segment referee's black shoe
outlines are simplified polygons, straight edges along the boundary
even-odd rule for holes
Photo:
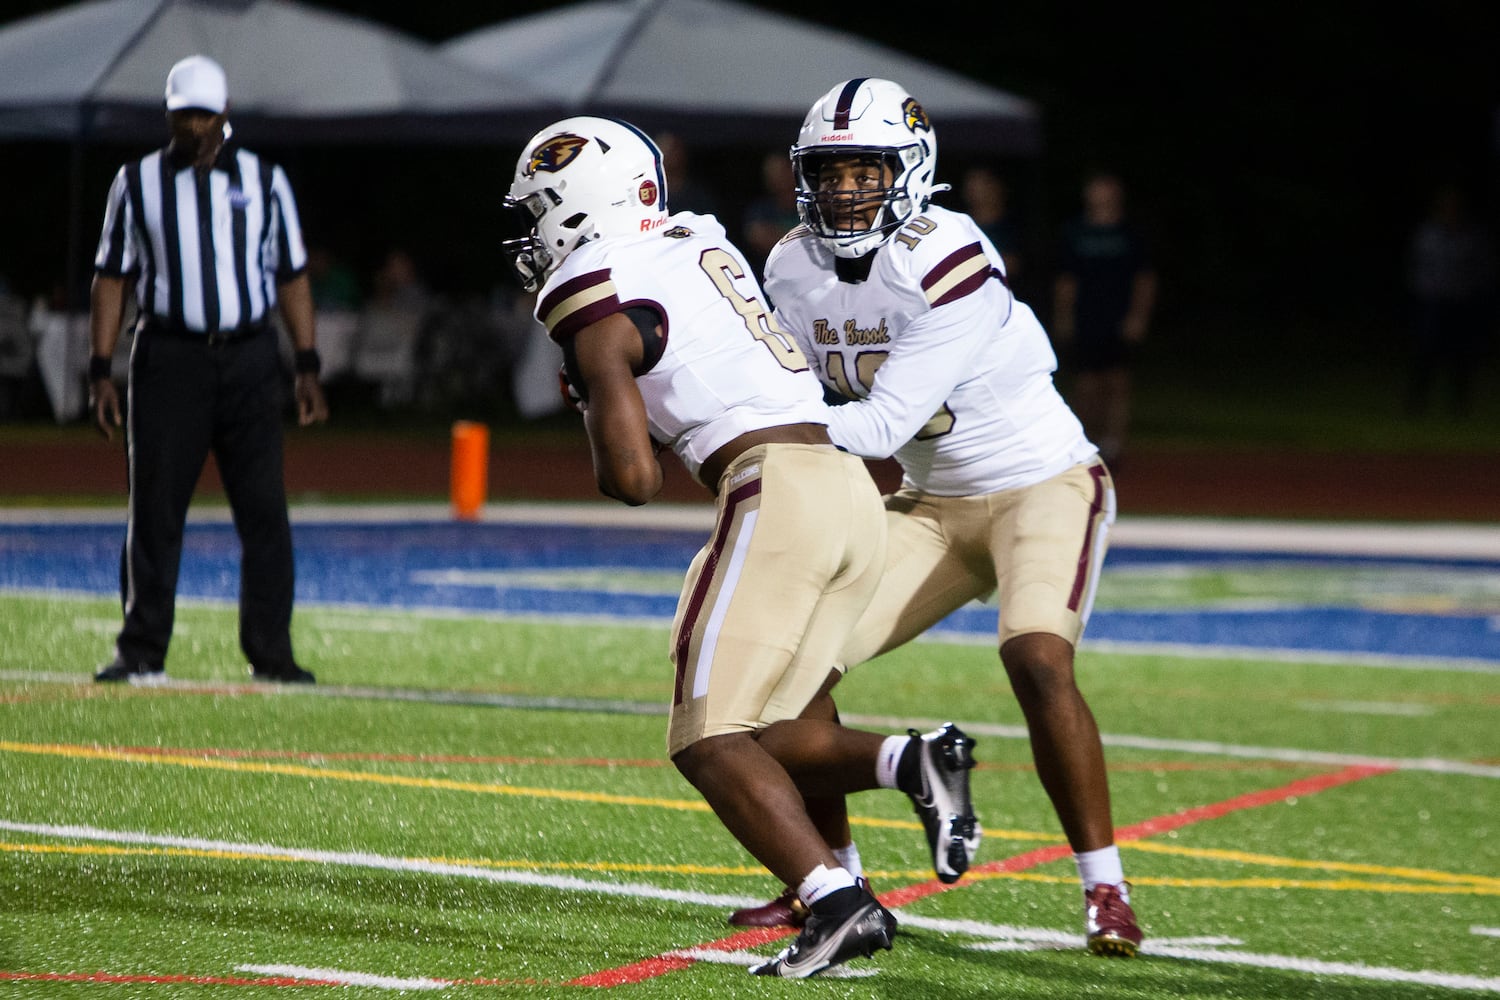
[[[160,666],[152,667],[137,663],[129,663],[117,658],[101,668],[94,676],[94,682],[127,682],[135,684],[155,684],[164,683],[166,679],[164,667]]]
[[[257,668],[252,668],[252,677],[257,681],[290,684],[315,684],[315,676],[312,672],[305,670],[293,663],[282,667],[264,670]]]

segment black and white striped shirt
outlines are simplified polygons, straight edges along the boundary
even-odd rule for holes
[[[276,288],[305,269],[307,257],[292,189],[282,169],[245,149],[222,150],[211,171],[199,174],[190,163],[178,166],[162,148],[119,168],[111,187],[94,268],[100,273],[120,277],[139,272],[135,295],[141,312],[177,330],[202,333],[241,330],[267,321],[276,302]]]

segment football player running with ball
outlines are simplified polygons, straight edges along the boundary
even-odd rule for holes
[[[829,408],[828,431],[835,444],[867,459],[896,457],[904,472],[900,490],[887,498],[888,554],[880,586],[836,663],[856,665],[907,642],[974,598],[999,593],[998,654],[1027,721],[1035,765],[1074,853],[1084,893],[1087,943],[1097,955],[1132,956],[1141,940],[1114,837],[1104,756],[1096,723],[1074,679],[1075,648],[1087,621],[1116,506],[1110,474],[1051,380],[1057,359],[1032,309],[1012,296],[1001,256],[969,216],[933,205],[936,137],[925,111],[901,86],[886,79],[850,79],[817,99],[791,151],[802,223],[772,249],[764,283],[781,326],[794,335],[825,386],[851,402]],[[841,799],[808,805],[847,869],[861,872]],[[787,893],[776,901],[731,915],[736,924],[793,924],[801,918]],[[832,698],[819,697],[808,714],[836,719]]]
[[[671,634],[675,680],[668,735],[669,756],[739,842],[789,887],[810,914],[792,945],[750,971],[796,979],[891,945],[896,920],[836,857],[807,814],[803,800],[880,787],[904,790],[922,814],[940,878],[956,878],[967,866],[978,836],[968,797],[973,742],[951,725],[924,735],[883,736],[800,715],[837,677],[829,671],[878,585],[885,560],[886,514],[863,460],[836,448],[829,439],[821,388],[797,344],[775,325],[750,267],[713,216],[669,213],[661,152],[643,132],[620,120],[574,116],[540,131],[521,154],[507,202],[523,211],[525,236],[505,244],[524,286],[538,293],[536,315],[564,351],[564,395],[583,413],[599,490],[630,505],[645,504],[662,488],[658,451],[668,447],[717,498],[717,526],[688,569]]]

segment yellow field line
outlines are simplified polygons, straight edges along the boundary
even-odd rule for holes
[[[149,753],[67,744],[39,744],[0,740],[0,752],[24,753],[82,759],[176,766],[242,773],[265,774],[486,794],[494,794],[599,804],[641,806],[707,813],[709,807],[702,801],[563,790],[311,767],[297,764]],[[1260,866],[1333,871],[1419,880],[1457,887],[1456,891],[1487,895],[1500,893],[1500,878],[1411,868],[1291,858],[1240,851],[1187,847],[1135,840],[1122,842],[1121,848],[1177,856]],[[1271,879],[1221,880],[1131,880],[1138,884],[1238,887],[1364,887],[1388,885],[1347,880],[1339,882],[1305,882]],[[1053,834],[1014,830],[985,830],[986,838],[1054,843],[1059,839]],[[851,817],[851,824],[881,828],[916,829],[916,821]],[[716,874],[716,869],[648,865],[635,868],[608,869]],[[1388,891],[1417,892],[1441,891],[1433,886],[1388,883],[1400,887]],[[455,863],[538,867],[536,862],[498,863],[465,861]],[[1017,872],[974,877],[1049,878]],[[590,863],[579,863],[587,871]],[[739,874],[726,869],[722,874]]]
[[[290,862],[305,861],[309,859],[271,852],[250,852],[185,848],[163,848],[121,847],[99,844],[28,844],[8,842],[0,842],[0,851],[12,853],[61,854],[92,856],[170,856],[210,858],[220,860],[249,860]]]
[[[1334,871],[1423,880],[1431,882],[1474,886],[1500,892],[1500,878],[1480,875],[1458,874],[1426,869],[1386,866],[1326,860],[1309,860],[1223,849],[1193,848],[1140,841],[1127,841],[1120,844],[1122,848],[1176,856],[1263,866]]]
[[[601,804],[647,806],[680,810],[706,812],[710,809],[703,801],[648,797],[640,797],[407,776],[314,767],[304,765],[171,754],[161,754],[64,744],[34,744],[0,740],[0,751],[130,763],[157,764],[243,773],[270,774],[488,794],[526,796]],[[851,823],[863,826],[909,830],[922,828],[916,820],[851,817]],[[1023,831],[986,830],[985,835],[993,839],[1056,842],[1058,835]]]
[[[146,764],[166,765],[243,773],[276,775],[488,794],[507,795],[615,805],[647,806],[688,811],[709,812],[707,804],[701,801],[630,796],[417,777],[310,767],[292,764],[227,760],[212,758],[149,754],[75,745],[33,744],[0,741],[0,751]]]
[[[1133,887],[1211,888],[1216,889],[1234,888],[1275,890],[1294,889],[1333,891],[1362,891],[1401,894],[1446,894],[1484,896],[1500,895],[1500,887],[1478,883],[1430,885],[1350,879],[1321,880],[1265,878],[1222,879],[1210,878],[1132,877],[1128,880]],[[966,879],[983,880],[1000,879],[1072,885],[1077,885],[1076,875],[1052,876],[1026,872],[972,872],[965,875]]]

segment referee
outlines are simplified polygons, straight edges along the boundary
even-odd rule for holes
[[[293,548],[283,480],[282,371],[271,310],[278,306],[295,345],[295,402],[301,426],[326,420],[304,243],[292,191],[283,170],[245,149],[227,149],[227,80],[219,64],[197,54],[175,64],[166,79],[166,108],[171,137],[168,146],[120,167],[109,192],[91,292],[90,402],[95,422],[107,440],[121,424],[121,403],[109,369],[132,287],[138,308],[128,376],[125,434],[128,480],[127,525],[121,560],[122,625],[112,661],[95,674],[95,681],[160,681],[172,632],[183,533],[189,502],[210,450],[216,459],[241,545],[240,644],[257,680],[311,684],[315,677],[295,662],[290,637],[294,584]]]

